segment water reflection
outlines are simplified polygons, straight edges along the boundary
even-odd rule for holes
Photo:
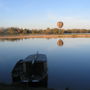
[[[11,42],[23,40],[25,39],[21,38],[23,39],[15,38],[2,38],[4,39],[0,39],[0,41],[4,42],[5,41],[11,41]]]
[[[60,39],[57,41],[57,45],[59,46],[63,46],[64,42]]]
[[[4,39],[0,39],[0,41],[5,42],[5,41],[9,41],[14,42],[24,40],[29,38],[2,38]],[[59,46],[63,46],[64,44],[63,40],[59,39],[57,42],[58,47]],[[48,40],[52,38],[46,38]],[[34,39],[36,38],[31,38]]]
[[[27,57],[23,60],[19,60],[14,67],[12,71],[12,80],[14,84],[18,84],[21,85],[19,84],[26,85],[27,85],[31,87],[46,87],[47,89],[48,81],[48,70],[47,63],[47,59],[46,55],[42,54],[37,54],[39,53],[35,54],[34,54]]]
[[[57,88],[70,87],[70,89],[73,88],[77,87],[82,88],[90,88],[90,38],[66,38],[64,39],[64,43],[63,47],[61,47],[57,46],[57,40],[60,40],[58,39],[52,39],[46,40],[48,39],[43,39],[39,38],[41,39],[25,39],[21,41],[17,42],[14,43],[10,41],[11,42],[6,41],[5,42],[0,41],[0,82],[7,83],[11,83],[11,73],[10,73],[12,70],[17,61],[21,59],[26,57],[29,54],[35,53],[37,50],[48,55],[48,68],[49,68],[48,72],[48,76],[49,78],[45,81],[48,83],[48,87],[51,88]],[[42,84],[41,86],[43,86]]]
[[[69,90],[69,88],[65,88],[65,90]]]

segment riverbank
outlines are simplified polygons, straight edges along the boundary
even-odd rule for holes
[[[68,34],[66,35],[19,35],[5,36],[0,36],[0,39],[18,39],[31,38],[90,38],[90,34]]]

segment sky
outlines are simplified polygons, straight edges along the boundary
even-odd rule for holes
[[[90,29],[90,0],[0,0],[0,27],[15,27],[31,29],[36,29],[53,28],[57,28],[56,22],[57,23],[59,21],[63,21],[64,25],[64,27],[62,28],[68,29],[75,28],[82,29],[82,28],[86,29]]]

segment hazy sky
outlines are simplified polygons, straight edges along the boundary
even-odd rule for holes
[[[62,28],[90,28],[90,0],[0,0],[0,27],[19,27],[32,29],[37,28],[45,28],[49,27],[52,28],[57,27],[56,24],[57,21],[63,21],[64,23],[64,27]]]

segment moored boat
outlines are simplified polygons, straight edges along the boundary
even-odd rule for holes
[[[47,76],[48,69],[47,66],[47,56],[44,54],[37,54],[39,53],[31,55],[30,55],[24,59],[23,60],[19,60],[14,67],[12,71],[12,78],[13,82],[19,82],[23,83],[28,82],[39,82],[46,78]]]

